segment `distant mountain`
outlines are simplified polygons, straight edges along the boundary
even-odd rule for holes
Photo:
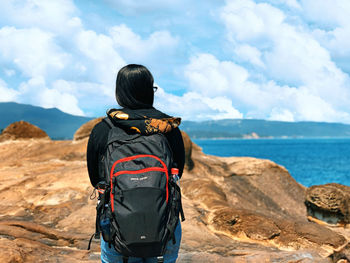
[[[198,122],[183,121],[181,125],[182,130],[186,131],[192,138],[232,138],[255,137],[350,137],[350,125],[338,123],[310,122],[291,122],[271,121],[251,119],[225,119],[227,120],[222,120]]]
[[[71,115],[63,112],[55,108],[46,109],[41,107],[11,102],[7,102],[3,103],[0,103],[0,129],[4,129],[10,124],[17,121],[23,120],[31,123],[37,126],[42,129],[53,139],[72,139],[75,132],[80,126],[93,118],[84,117]]]
[[[350,137],[350,125],[338,123],[310,122],[290,122],[272,121],[249,119],[228,119],[224,120],[215,120],[199,122],[183,121],[180,128],[189,134],[191,138],[233,138],[256,137]],[[10,102],[0,103],[0,129],[3,129],[15,121],[23,120],[31,123],[41,128],[53,139],[72,139],[75,132],[80,126],[93,118],[70,115],[61,111],[56,108],[47,109],[35,106]]]

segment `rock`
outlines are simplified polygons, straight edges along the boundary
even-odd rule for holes
[[[86,141],[82,140],[78,142],[66,141],[34,140],[28,141],[22,140],[0,145],[0,194],[0,262],[100,262],[97,241],[93,242],[92,251],[86,251],[89,239],[94,230],[95,202],[88,199],[92,190],[86,170],[86,162],[84,158],[86,150]],[[73,153],[77,159],[69,160],[64,157]],[[7,261],[1,257],[6,255]]]
[[[246,238],[259,241],[270,240],[281,234],[281,230],[277,226],[272,219],[246,210],[236,210],[232,208],[226,208],[219,210],[215,211],[214,215],[211,222],[215,229],[222,232],[226,233],[230,235],[234,238],[236,237],[242,239]]]
[[[214,233],[226,235],[234,240],[242,242],[251,242],[269,247],[275,247],[282,250],[306,250],[316,252],[321,258],[330,256],[341,251],[348,241],[344,236],[323,226],[308,222],[306,210],[304,204],[305,188],[293,179],[285,168],[267,160],[243,157],[220,158],[203,154],[198,147],[193,147],[192,158],[195,164],[194,169],[183,178],[182,182],[183,194],[196,205],[203,215],[201,219]],[[312,262],[322,262],[314,258]]]
[[[285,168],[267,160],[245,157],[230,157],[222,158],[203,154],[201,150],[196,147],[192,152],[192,158],[195,164],[195,167],[188,177],[184,177],[183,184],[183,190],[185,194],[190,193],[195,193],[197,190],[197,184],[192,181],[207,180],[212,185],[218,185],[225,194],[228,204],[232,207],[248,209],[272,216],[283,215],[295,218],[304,218],[306,221],[306,209],[304,205],[305,187],[299,184],[293,179]],[[207,199],[202,205],[206,205],[211,200]],[[207,194],[211,191],[208,189]]]
[[[334,225],[340,224],[341,225],[350,224],[350,187],[334,183],[330,184],[312,186],[307,189],[306,194],[305,204],[307,208],[308,215],[313,218],[323,221],[326,223]]]
[[[189,136],[183,131],[181,131],[182,136],[184,144],[185,150],[185,169],[190,170],[192,170],[194,165],[191,155],[192,155],[192,145],[193,145],[191,140]]]
[[[46,245],[41,242],[29,240],[24,238],[18,238],[14,240],[10,240],[5,238],[0,240],[0,259],[2,263],[25,262],[25,263],[32,262],[68,262],[72,263],[85,262],[100,262],[97,255],[93,256],[92,254],[87,251],[72,249],[65,247],[54,247]]]
[[[0,136],[0,141],[10,140],[25,139],[49,139],[49,136],[43,130],[36,126],[27,122],[23,121],[19,121],[11,124],[4,129]]]
[[[342,263],[349,263],[350,261],[350,246],[349,244],[341,250],[335,253],[331,256],[331,258],[333,262]]]
[[[254,132],[251,132],[253,133],[243,135],[243,138],[248,139],[259,139],[260,138],[258,134]]]
[[[194,165],[191,170],[185,170],[181,182],[186,220],[182,225],[183,234],[179,258],[178,262],[257,262],[307,262],[329,263],[347,260],[349,254],[349,246],[345,237],[350,238],[349,229],[329,228],[308,221],[304,203],[306,189],[295,181],[285,168],[270,161],[252,158],[235,157],[223,158],[206,155],[184,135],[185,147],[190,146],[191,151],[186,150]],[[85,156],[87,140],[63,141],[39,140],[14,140],[0,145],[0,262],[100,262],[98,240],[93,240],[91,252],[86,250],[87,244],[95,226],[95,208],[96,200],[90,200],[92,189],[87,173]]]
[[[5,263],[9,263],[16,262],[20,263],[24,262],[23,253],[22,249],[16,245],[16,243],[6,238],[0,238],[0,252],[1,250],[0,257],[0,262]]]
[[[89,137],[90,134],[93,128],[97,123],[101,122],[104,117],[100,117],[89,121],[81,126],[75,133],[73,139],[74,141],[81,140],[85,138]]]

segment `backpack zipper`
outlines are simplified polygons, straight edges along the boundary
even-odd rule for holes
[[[169,193],[168,185],[169,183],[169,178],[168,169],[166,165],[159,157],[152,155],[136,155],[134,156],[126,157],[118,160],[113,164],[111,170],[110,175],[110,179],[111,189],[113,189],[113,177],[116,177],[122,174],[137,174],[146,172],[155,171],[164,172],[166,176],[166,203],[168,203]],[[117,164],[133,160],[140,158],[144,158],[146,157],[155,159],[160,162],[163,167],[150,167],[138,170],[129,171],[127,170],[121,171],[114,173],[115,168]],[[112,213],[114,210],[114,191],[110,192],[111,207]]]

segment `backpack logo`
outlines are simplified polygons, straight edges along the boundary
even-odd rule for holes
[[[145,177],[139,177],[141,178],[137,177],[130,178],[131,181],[141,181],[146,180],[150,177],[147,176],[143,176]]]

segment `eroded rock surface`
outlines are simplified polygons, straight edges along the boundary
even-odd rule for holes
[[[40,139],[38,138],[45,139],[49,139],[49,137],[46,133],[45,131],[34,125],[24,121],[20,121],[13,123],[6,127],[2,132],[0,136],[0,141],[22,139]]]
[[[95,125],[101,121],[105,117],[101,117],[89,121],[81,126],[75,133],[73,139],[74,140],[76,141],[79,140],[89,137],[91,131]]]
[[[320,258],[330,258],[344,248],[348,242],[344,235],[323,226],[308,221],[306,209],[304,202],[306,188],[297,183],[289,174],[285,168],[267,160],[243,157],[220,158],[203,154],[198,147],[194,147],[192,158],[195,164],[194,168],[182,181],[184,195],[195,203],[203,215],[201,218],[211,231],[218,234],[223,234],[234,240],[258,244],[268,247],[274,247],[283,251],[288,250],[304,250],[318,254],[318,259],[313,256],[313,262],[319,262]]]
[[[203,154],[198,146],[192,144],[188,137],[185,141],[187,158],[192,160],[192,170],[186,170],[181,181],[186,221],[182,224],[183,238],[178,262],[317,262],[321,263],[340,262],[349,256],[349,246],[347,240],[350,236],[347,229],[329,228],[308,221],[304,201],[306,189],[295,181],[284,168],[270,161],[251,158],[221,158]],[[96,200],[89,200],[92,190],[87,173],[85,157],[87,137],[73,141],[30,140],[7,141],[0,143],[0,232],[0,262],[100,262],[98,241],[93,242],[91,251],[85,250],[90,236],[94,231],[95,209]]]
[[[185,169],[190,170],[192,170],[194,165],[193,161],[192,160],[192,145],[193,145],[191,140],[189,136],[185,132],[181,131],[181,132],[183,139],[185,150]]]
[[[323,221],[326,223],[334,225],[340,224],[341,225],[345,225],[350,223],[350,187],[334,183],[329,184],[313,186],[307,189],[305,202],[309,216]]]

